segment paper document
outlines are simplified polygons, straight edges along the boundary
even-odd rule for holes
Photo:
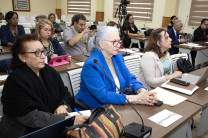
[[[193,47],[203,47],[198,45],[200,44],[190,43],[183,43],[185,44],[180,44],[183,45]]]
[[[79,111],[81,114],[89,116],[91,115],[91,111],[89,110],[82,110],[84,111]],[[78,112],[70,112],[70,114],[71,116],[80,115]]]
[[[208,87],[207,86],[204,90],[208,91]]]
[[[158,87],[154,89],[149,92],[153,91],[151,92],[157,92],[157,98],[161,101],[163,101],[163,103],[171,106],[174,106],[186,100],[187,98],[171,92],[167,90],[163,89],[159,87]]]
[[[81,62],[77,63],[74,63],[80,66],[83,66],[85,62]]]
[[[121,51],[131,53],[135,53],[135,51],[130,50],[132,49],[127,49],[126,48],[122,49],[119,49],[119,51]]]
[[[166,127],[170,125],[175,122],[181,118],[182,118],[182,116],[172,112],[166,109],[164,109],[164,110],[148,118],[150,120],[164,127]]]
[[[0,80],[3,81],[1,80],[6,80],[8,76],[9,75],[0,75]]]

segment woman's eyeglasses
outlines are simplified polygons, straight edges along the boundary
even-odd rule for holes
[[[114,47],[116,47],[119,43],[119,47],[122,43],[122,40],[116,41],[104,40],[107,41],[112,42]]]
[[[24,53],[32,53],[36,55],[36,57],[40,57],[42,54],[46,55],[47,54],[47,50],[45,49],[41,51],[28,52],[21,52]]]

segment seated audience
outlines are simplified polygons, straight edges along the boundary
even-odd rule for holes
[[[112,26],[118,28],[118,24],[117,23],[113,21],[109,21],[107,24],[107,26]]]
[[[182,72],[178,71],[174,71],[176,72],[172,73],[172,65],[170,55],[168,52],[169,48],[171,48],[171,38],[170,38],[168,33],[163,29],[160,28],[155,30],[151,33],[150,38],[148,44],[144,51],[145,52],[143,56],[142,57],[141,64],[142,72],[140,76],[139,80],[145,87],[150,88],[150,86],[164,82],[167,80],[177,77],[180,77],[182,74]]]
[[[45,64],[45,56],[46,52],[39,40],[35,35],[25,35],[16,40],[12,49],[12,58],[11,67],[13,71],[6,80],[2,93],[1,101],[3,105],[3,116],[0,123],[0,137],[19,137],[23,135],[33,131],[47,126],[54,123],[71,117],[69,112],[73,111],[74,105],[74,100],[71,96],[67,89],[64,85],[62,80],[59,74],[52,68]],[[75,117],[74,124],[83,123],[87,118],[87,116],[79,116],[81,115]]]
[[[4,15],[1,11],[0,14],[0,20],[4,20]]]
[[[135,95],[124,95],[131,103],[136,104],[142,104],[153,105],[157,100],[156,93],[152,93],[147,90],[141,83],[136,80],[135,76],[130,73],[126,66],[122,55],[118,52],[121,42],[119,35],[118,29],[114,27],[106,26],[96,33],[96,35],[90,39],[89,44],[95,47],[93,51],[86,61],[81,72],[81,76],[80,91],[76,94],[75,98],[81,101],[86,104],[92,109],[102,106],[106,104],[117,104],[122,105],[127,103],[126,99],[119,92],[115,85],[113,84],[98,64],[94,63],[94,59],[98,60],[97,61],[107,73],[110,77],[121,90],[123,90],[130,85],[133,89]]]
[[[0,31],[1,37],[1,45],[6,46],[12,46],[15,40],[19,37],[25,34],[25,33],[24,29],[22,25],[18,25],[18,14],[16,12],[10,11],[6,13],[5,20],[7,21],[7,25],[2,25],[0,30],[1,32]]]
[[[207,41],[208,39],[208,19],[202,19],[201,22],[200,26],[194,31],[194,37],[193,41]]]
[[[183,26],[183,24],[181,20],[175,20],[175,21],[172,28],[168,29],[167,31],[169,35],[169,36],[172,40],[171,44],[171,48],[169,50],[170,55],[177,54],[178,54],[179,50],[180,49],[173,46],[175,45],[179,45],[181,43],[187,42],[187,40],[183,38],[181,40],[179,37],[179,33],[181,30]]]
[[[168,25],[167,29],[169,29],[173,27],[173,24],[175,20],[178,20],[178,17],[174,16],[172,16],[170,20],[171,20],[169,24]]]
[[[64,49],[69,55],[74,56],[79,55],[83,55],[88,53],[88,47],[87,45],[89,38],[93,36],[95,32],[95,30],[89,30],[90,25],[86,25],[86,17],[84,15],[80,14],[77,14],[72,17],[72,25],[64,30]]]
[[[46,54],[48,61],[50,61],[50,59],[55,57],[57,56],[66,55],[66,54],[62,47],[56,38],[53,37],[53,31],[54,33],[53,24],[47,19],[43,20],[41,20],[37,25],[36,30],[36,34],[38,37],[40,41],[43,45],[44,49],[46,49],[47,53]]]
[[[63,32],[63,31],[59,24],[55,22],[56,18],[55,14],[54,13],[50,13],[48,16],[48,18],[52,23],[55,30],[55,33]]]
[[[124,41],[123,39],[124,43],[124,47],[127,48],[129,47],[131,42],[131,38],[138,37],[144,37],[144,36],[138,29],[134,23],[133,15],[132,14],[128,14],[126,17],[122,27],[123,34],[124,36]]]

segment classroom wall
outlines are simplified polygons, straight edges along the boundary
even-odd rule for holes
[[[176,1],[177,0],[166,0],[165,8],[164,12],[164,16],[166,17],[170,17],[174,15],[175,15]]]
[[[30,16],[34,15],[43,14],[47,15],[52,12],[55,13],[56,5],[56,0],[30,0],[30,5],[31,11],[29,12],[18,12],[20,11],[16,12],[20,15],[32,15]],[[0,0],[1,5],[0,6],[0,12],[3,12],[4,14],[9,11],[13,10],[12,5],[12,0]]]
[[[166,0],[155,0],[154,3],[153,17],[153,21],[151,22],[146,22],[146,26],[150,28],[158,28],[162,26],[162,18],[164,14],[165,4],[166,4]],[[104,3],[104,21],[107,22],[111,20],[116,21],[117,23],[118,19],[114,19],[113,16],[113,1],[111,0],[105,0]],[[140,28],[144,27],[145,21],[135,21],[136,26],[139,28]]]
[[[104,0],[97,0],[97,9],[96,7],[97,10],[95,11],[104,12]]]
[[[191,5],[192,0],[180,0],[179,8],[178,12],[178,16],[181,21],[182,19],[182,21],[184,24],[183,28],[181,32],[188,33],[189,33],[193,34],[194,30],[199,26],[195,27],[197,26],[192,27],[194,26],[188,26],[188,22]]]

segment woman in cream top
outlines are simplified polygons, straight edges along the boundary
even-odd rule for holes
[[[148,88],[153,85],[164,82],[167,80],[177,77],[180,77],[182,74],[182,72],[178,71],[174,71],[176,72],[172,73],[172,65],[170,55],[168,52],[169,48],[171,48],[171,43],[172,39],[170,38],[168,33],[163,29],[162,28],[158,28],[151,33],[148,45],[147,46],[144,51],[145,52],[143,56],[142,57],[141,63],[142,73],[140,76],[139,80],[142,84]]]

